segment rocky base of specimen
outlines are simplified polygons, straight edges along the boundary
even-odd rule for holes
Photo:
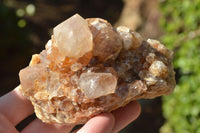
[[[34,106],[35,112],[38,118],[47,123],[52,123],[81,124],[86,122],[92,117],[103,112],[109,112],[120,107],[125,105],[131,101],[142,98],[154,98],[166,94],[171,94],[175,86],[175,75],[172,62],[173,56],[173,52],[168,49],[158,41],[150,39],[146,41],[137,33],[126,27],[121,26],[114,29],[112,25],[105,20],[98,18],[90,18],[85,20],[77,14],[63,22],[54,28],[52,38],[48,42],[45,49],[39,54],[34,54],[29,66],[21,70],[19,74],[21,83],[21,90],[24,95],[29,98]]]

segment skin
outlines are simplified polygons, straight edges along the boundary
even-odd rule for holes
[[[72,133],[117,133],[131,122],[135,120],[139,115],[141,113],[141,109],[140,105],[137,101],[133,101],[122,108],[120,108],[110,113],[103,113],[90,119],[84,126],[77,130]],[[12,91],[1,97],[0,98],[0,132],[13,133],[19,133],[15,127],[17,124],[30,115],[34,113],[33,107],[30,101],[25,98],[20,92],[18,87]],[[66,133],[70,132],[75,125],[48,124],[44,123],[40,120],[39,119],[35,119],[26,127],[20,132],[23,133]]]

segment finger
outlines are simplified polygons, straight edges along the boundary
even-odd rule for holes
[[[135,102],[132,102],[128,104],[124,107],[118,109],[112,112],[113,116],[114,114],[115,120],[115,124],[112,131],[114,133],[116,133],[122,129],[126,126],[131,122],[135,120],[139,115],[141,113],[141,109],[140,105],[137,101],[133,101]]]
[[[110,133],[112,130],[114,123],[114,118],[112,114],[110,113],[105,113],[101,114],[90,119],[81,129],[76,132],[78,133]]]
[[[69,133],[72,129],[74,126],[75,125],[70,125],[54,124],[50,124],[44,123],[40,120],[39,119],[35,119],[35,120],[31,122],[28,126],[23,129],[21,133]]]
[[[3,115],[0,113],[0,133],[19,133],[9,120],[7,120],[7,118]]]
[[[1,97],[0,98],[0,113],[2,113],[14,126],[18,124],[21,121],[34,112],[33,107],[30,101],[25,98],[20,92],[19,87],[21,86],[18,86],[12,91]]]

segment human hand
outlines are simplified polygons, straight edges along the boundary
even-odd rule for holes
[[[127,125],[138,117],[141,111],[140,104],[136,101],[134,101],[122,108],[120,108],[110,113],[103,113],[90,119],[84,126],[76,131],[73,132],[75,133],[115,133],[119,131]],[[21,121],[30,115],[34,113],[33,107],[30,101],[25,98],[20,92],[18,87],[12,91],[5,95],[1,97],[0,98],[0,133],[19,133],[15,127]],[[47,124],[38,119],[35,119],[26,127],[20,132],[23,133],[66,133],[70,132],[75,125],[71,125],[51,124]]]

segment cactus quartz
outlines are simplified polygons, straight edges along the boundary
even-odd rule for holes
[[[169,50],[162,44],[158,41],[150,39],[145,41],[139,34],[126,27],[121,26],[114,28],[105,19],[95,18],[84,19],[76,13],[75,15],[60,24],[53,29],[53,34],[51,38],[47,43],[45,49],[39,54],[34,54],[28,67],[21,70],[19,74],[21,83],[21,92],[28,98],[29,98],[34,106],[35,112],[38,118],[47,123],[82,124],[86,122],[92,117],[103,112],[109,112],[125,105],[131,101],[142,98],[146,99],[172,93],[175,86],[175,75],[172,64],[173,52]]]

